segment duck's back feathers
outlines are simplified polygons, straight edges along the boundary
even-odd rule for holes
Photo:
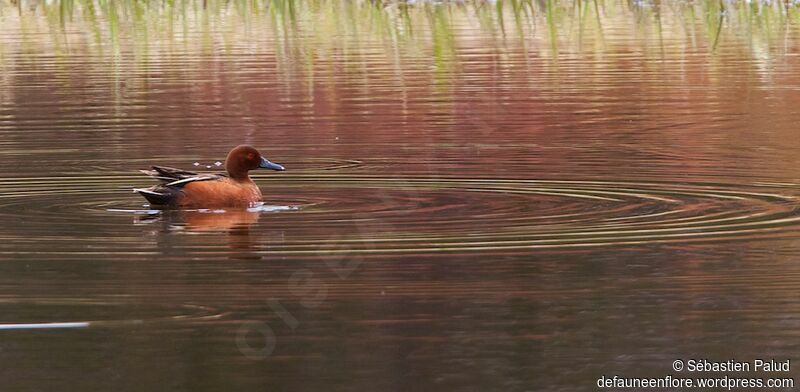
[[[152,166],[150,170],[140,170],[140,172],[152,177],[160,180],[164,182],[172,182],[174,181],[198,176],[198,173],[175,168],[168,167],[162,166]]]
[[[139,170],[143,173],[162,181],[162,184],[157,185],[147,188],[135,188],[134,191],[140,194],[144,197],[153,205],[173,205],[177,204],[183,188],[188,184],[194,182],[203,181],[218,180],[225,177],[223,175],[215,174],[201,174],[174,168],[159,166],[152,166],[152,170]]]

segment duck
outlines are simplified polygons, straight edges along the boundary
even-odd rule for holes
[[[228,154],[224,165],[227,173],[219,174],[204,174],[163,166],[152,166],[150,170],[139,170],[145,174],[162,182],[160,184],[147,188],[135,188],[134,191],[144,197],[152,207],[193,208],[201,209],[231,207],[253,207],[259,205],[262,200],[262,192],[249,176],[249,171],[257,169],[268,169],[278,171],[285,171],[285,166],[274,163],[263,157],[257,149],[249,145],[239,145],[231,150]]]

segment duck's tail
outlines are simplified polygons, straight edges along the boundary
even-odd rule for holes
[[[133,188],[134,192],[138,193],[144,197],[151,205],[163,206],[164,205],[170,205],[174,204],[177,196],[175,191],[167,187],[158,185],[148,188]]]

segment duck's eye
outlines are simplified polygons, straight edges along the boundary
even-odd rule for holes
[[[251,161],[255,159],[255,157],[253,153],[248,153],[247,155],[247,159]]]

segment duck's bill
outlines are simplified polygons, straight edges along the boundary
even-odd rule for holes
[[[259,166],[261,168],[274,170],[279,171],[284,171],[285,169],[283,166],[275,163],[271,162],[264,158],[263,157]]]

